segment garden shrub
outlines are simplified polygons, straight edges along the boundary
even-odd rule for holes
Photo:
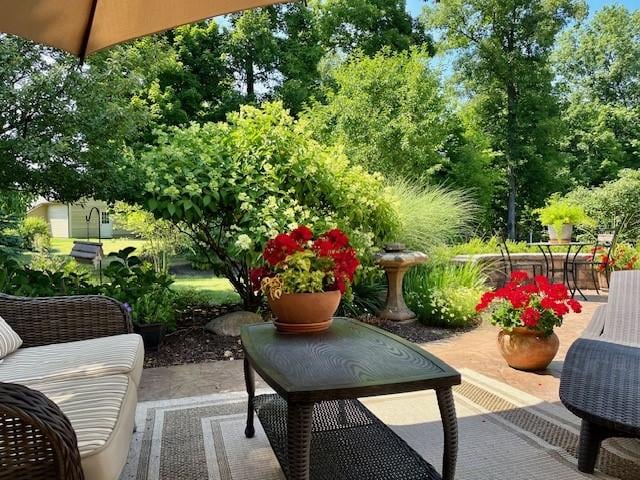
[[[14,295],[36,297],[66,295],[81,295],[98,293],[98,289],[91,281],[90,275],[86,272],[66,272],[62,270],[52,268],[43,270],[38,270],[21,264],[14,258],[10,257],[7,253],[0,251],[0,292]]]
[[[479,318],[475,310],[475,306],[484,292],[488,290],[486,283],[486,277],[483,267],[474,263],[468,263],[460,265],[446,262],[433,262],[414,268],[407,273],[404,283],[405,299],[407,304],[417,315],[419,321],[427,325],[451,328],[468,326],[477,322]]]
[[[439,186],[427,185],[404,179],[394,179],[389,186],[389,192],[400,220],[396,240],[405,244],[411,248],[423,251],[430,251],[435,247],[460,239],[463,235],[468,234],[478,212],[478,208],[464,192]]]
[[[37,217],[25,217],[19,225],[18,232],[22,237],[24,241],[24,248],[31,250],[37,249],[39,251],[49,248],[51,235],[50,235],[48,223],[43,218]]]
[[[132,319],[136,325],[161,323],[171,330],[175,327],[176,317],[174,303],[174,293],[170,288],[174,281],[168,273],[156,271],[150,262],[145,262],[133,254],[135,247],[128,247],[117,252],[110,253],[107,257],[112,260],[102,273],[109,281],[101,286],[100,290],[102,294],[116,299],[130,307]]]
[[[139,256],[149,257],[156,271],[165,273],[169,271],[169,258],[187,247],[188,240],[171,221],[154,218],[153,214],[144,210],[137,206],[133,206],[119,201],[114,208],[114,218],[116,225],[134,234],[145,241]]]
[[[18,231],[19,221],[16,215],[0,212],[0,252],[4,252],[5,254],[14,256],[17,255],[22,248],[24,241]]]
[[[604,183],[600,186],[593,188],[579,187],[566,195],[567,199],[581,205],[589,216],[593,218],[600,228],[610,228],[619,226],[623,220],[627,223],[622,233],[623,238],[630,240],[636,240],[640,234],[640,211],[638,207],[640,203],[640,169],[622,169],[618,175],[618,179]]]
[[[387,287],[383,271],[378,268],[373,268],[365,269],[360,269],[356,275],[350,289],[344,295],[338,311],[338,315],[352,317],[357,317],[368,314],[373,315],[382,309],[385,302]]]
[[[229,114],[228,123],[208,123],[173,129],[166,133],[159,133],[159,144],[140,157],[148,176],[141,201],[155,216],[181,225],[199,251],[207,257],[217,274],[227,277],[243,300],[245,308],[256,309],[260,301],[249,280],[250,267],[255,265],[266,241],[281,231],[287,231],[302,223],[317,230],[339,227],[347,232],[358,252],[366,255],[374,243],[388,239],[397,227],[394,208],[385,195],[383,179],[379,175],[368,174],[360,167],[352,167],[339,146],[325,147],[313,140],[304,121],[295,121],[279,103],[266,103],[260,109],[246,105],[237,113]]]

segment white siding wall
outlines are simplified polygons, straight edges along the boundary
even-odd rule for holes
[[[69,238],[68,209],[66,205],[54,204],[50,204],[48,207],[48,216],[52,237],[59,238]]]

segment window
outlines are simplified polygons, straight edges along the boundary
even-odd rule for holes
[[[101,215],[101,223],[104,224],[108,224],[110,223],[109,214],[108,212],[102,212]]]

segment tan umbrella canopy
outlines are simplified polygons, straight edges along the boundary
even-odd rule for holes
[[[44,44],[56,47],[84,58],[85,56],[105,48],[128,40],[162,31],[181,25],[198,21],[215,16],[282,2],[286,0],[103,0],[0,0],[0,31],[20,36]]]

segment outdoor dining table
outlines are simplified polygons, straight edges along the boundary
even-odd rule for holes
[[[461,382],[460,374],[441,360],[408,341],[362,322],[345,318],[334,318],[332,326],[324,333],[290,335],[278,333],[271,322],[244,326],[241,334],[245,357],[245,379],[248,395],[248,413],[245,434],[249,439],[255,435],[254,416],[255,411],[288,480],[354,480],[359,479],[454,480],[458,441],[457,424],[452,388]],[[434,389],[444,430],[443,472],[442,476],[401,438],[364,406],[357,398],[415,391]],[[277,393],[255,396],[254,370],[274,389]]]
[[[577,279],[574,279],[574,288],[572,288],[569,282],[569,277],[568,273],[570,264],[574,262],[585,246],[591,244],[584,242],[571,241],[562,243],[552,242],[531,242],[526,245],[530,247],[537,247],[543,255],[545,263],[545,274],[551,281],[555,281],[556,273],[562,272],[562,281],[574,296],[576,289],[585,298],[584,294],[577,288]],[[554,253],[551,247],[566,247],[566,252],[555,252],[556,255],[564,256],[561,268],[556,268],[554,261]]]

